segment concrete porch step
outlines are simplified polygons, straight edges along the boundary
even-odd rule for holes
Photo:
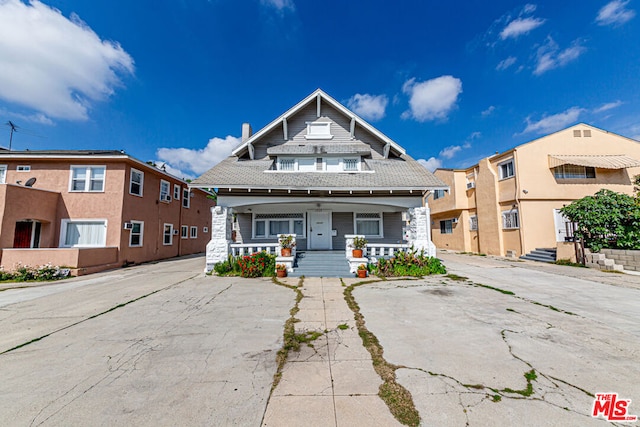
[[[288,274],[291,277],[299,277],[304,275],[306,277],[349,277],[353,276],[350,272],[344,251],[299,251],[297,254],[297,262],[293,272]]]
[[[541,262],[554,263],[557,258],[557,250],[554,248],[536,248],[536,249],[527,254],[520,257],[520,259],[535,261]]]

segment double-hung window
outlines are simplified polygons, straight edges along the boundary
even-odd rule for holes
[[[129,189],[130,194],[143,197],[143,192],[144,174],[143,172],[132,168],[130,174],[130,191]]]
[[[182,206],[185,208],[190,208],[190,191],[187,187],[187,189],[183,189],[183,191]]]
[[[105,174],[106,166],[71,166],[71,179],[70,192],[103,192],[104,190]]]
[[[356,234],[374,238],[379,237],[379,238],[383,237],[382,213],[355,213],[354,216],[355,227],[354,227]]]
[[[77,220],[63,219],[61,224],[60,243],[60,247],[102,247],[106,246],[106,235],[107,221],[104,219],[81,219]]]
[[[299,237],[304,237],[304,214],[300,213],[293,213],[289,214],[255,214],[253,222],[253,238],[272,238],[277,237],[278,234],[295,234]]]
[[[519,221],[518,212],[517,208],[512,210],[502,212],[503,229],[515,229],[519,228]]]
[[[514,166],[514,161],[515,160],[511,159],[510,160],[503,162],[498,165],[499,169],[499,175],[501,180],[509,178],[514,176],[515,175]]]
[[[174,184],[173,198],[176,200],[180,200],[181,187],[177,184]]]
[[[188,228],[190,228],[186,225],[182,225],[181,228],[181,238],[183,239],[187,239],[188,237]]]
[[[191,226],[190,229],[190,238],[194,238],[193,239],[197,238],[197,230],[198,230],[197,226]]]
[[[433,195],[434,200],[436,200],[444,197],[445,195],[445,190],[434,190]]]
[[[129,247],[143,247],[143,240],[144,222],[140,221],[131,221],[132,227],[130,231],[129,242]]]
[[[163,229],[163,245],[172,245],[173,243],[173,224],[171,224],[165,223]]]
[[[160,201],[169,202],[171,201],[170,190],[170,184],[168,181],[162,180],[160,182]]]

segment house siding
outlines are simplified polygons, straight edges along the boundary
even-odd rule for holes
[[[337,231],[337,236],[332,236],[332,244],[333,250],[346,250],[346,242],[344,236],[346,234],[353,234],[354,230],[353,217],[353,213],[349,212],[334,212],[332,215],[332,228]]]

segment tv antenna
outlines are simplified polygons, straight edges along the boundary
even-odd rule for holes
[[[11,150],[12,145],[12,141],[13,133],[16,132],[19,127],[9,120],[6,124],[6,125],[10,127],[10,137],[9,150]]]

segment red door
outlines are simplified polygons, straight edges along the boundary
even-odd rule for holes
[[[14,239],[14,248],[31,248],[31,242],[33,223],[31,222],[16,222],[16,225]]]

